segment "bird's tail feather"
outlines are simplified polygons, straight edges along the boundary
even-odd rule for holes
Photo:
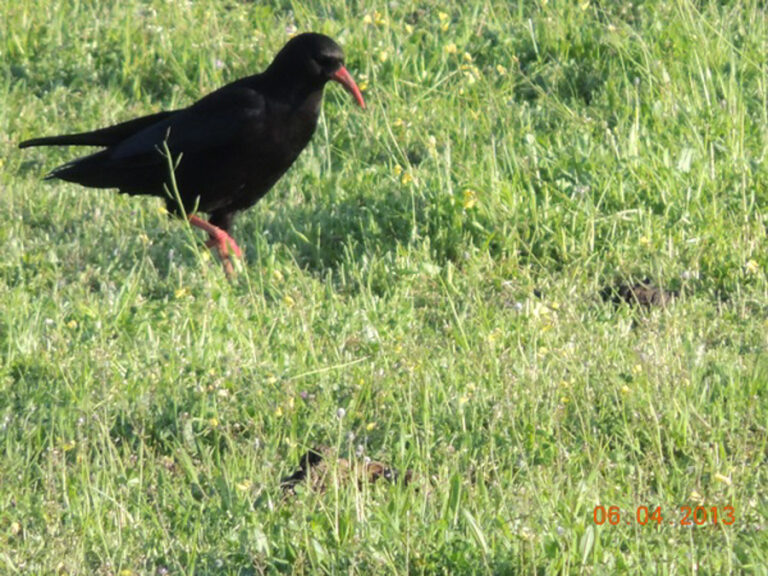
[[[46,180],[52,180],[57,179],[72,182],[91,187],[104,188],[115,187],[109,177],[109,169],[105,162],[107,158],[107,151],[101,151],[88,156],[78,158],[57,167],[50,171],[44,178]]]
[[[36,138],[24,141],[19,144],[19,148],[24,148],[40,146],[63,145],[91,145],[91,133],[86,133],[84,134],[75,134],[46,137]]]
[[[127,121],[116,125],[88,132],[36,138],[24,141],[19,144],[19,148],[25,148],[39,146],[64,145],[85,146],[112,146],[155,124],[171,117],[176,111],[165,111]]]

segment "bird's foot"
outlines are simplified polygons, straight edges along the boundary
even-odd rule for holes
[[[223,265],[226,276],[231,279],[234,275],[234,268],[232,258],[233,254],[235,258],[242,258],[242,251],[232,237],[221,229],[219,232],[211,232],[209,239],[205,245],[210,248],[215,248]]]
[[[242,251],[233,238],[224,230],[196,216],[193,215],[188,218],[191,224],[209,233],[209,239],[206,243],[207,247],[216,249],[223,264],[226,275],[231,278],[234,274],[234,268],[231,260],[230,249],[236,258],[242,258]]]
[[[232,237],[222,230],[222,234],[217,234],[211,233],[209,239],[206,243],[207,248],[216,248],[220,255],[227,258],[229,257],[229,249],[231,248],[234,256],[238,258],[242,258],[242,251]]]

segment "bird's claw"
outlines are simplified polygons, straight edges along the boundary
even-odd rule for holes
[[[218,253],[224,267],[225,272],[228,277],[234,276],[234,269],[230,252],[230,247],[235,258],[242,258],[242,251],[232,237],[223,232],[219,234],[211,234],[209,239],[205,245],[210,248],[215,248]]]
[[[229,248],[231,248],[234,256],[238,258],[242,258],[242,251],[233,239],[229,235],[223,234],[225,235],[216,236],[212,235],[206,243],[207,248],[216,248],[221,256],[224,258],[229,258]]]
[[[209,222],[204,220],[193,214],[189,216],[189,220],[190,224],[207,232],[209,236],[209,240],[205,242],[208,248],[216,249],[222,262],[227,276],[232,277],[234,273],[234,268],[230,256],[230,247],[235,257],[242,258],[242,251],[232,237],[223,229]]]

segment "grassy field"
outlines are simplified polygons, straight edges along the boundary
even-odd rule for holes
[[[394,574],[768,574],[768,237],[768,13],[759,0],[608,2],[562,0],[388,3],[197,1],[11,0],[0,7],[0,574],[120,575],[305,573]],[[228,81],[261,70],[294,30],[327,32],[345,47],[348,68],[363,89],[370,108],[363,113],[337,85],[328,86],[323,116],[311,146],[263,202],[238,218],[234,233],[247,257],[231,283],[196,231],[162,213],[159,201],[40,181],[46,171],[77,154],[77,149],[17,150],[23,138],[89,129],[191,102]],[[369,457],[413,474],[410,484],[345,482],[338,468],[329,465],[325,491],[302,486],[285,496],[280,484],[313,445],[358,462]],[[667,305],[649,308],[603,301],[604,287],[645,278],[680,295]],[[597,505],[621,508],[619,525],[597,525],[592,513]],[[687,505],[709,510],[706,525],[681,526]],[[640,506],[661,510],[663,524],[636,522]]]

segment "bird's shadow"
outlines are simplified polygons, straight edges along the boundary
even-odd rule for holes
[[[365,257],[371,258],[393,253],[399,245],[409,244],[413,236],[413,223],[406,202],[396,193],[383,195],[372,201],[369,195],[351,193],[345,194],[327,193],[333,185],[329,184],[324,191],[306,196],[301,200],[267,204],[241,216],[236,226],[235,235],[246,247],[247,266],[254,266],[264,249],[273,250],[278,246],[284,247],[299,267],[313,274],[324,275],[330,272],[335,275],[342,266],[352,264]]]

